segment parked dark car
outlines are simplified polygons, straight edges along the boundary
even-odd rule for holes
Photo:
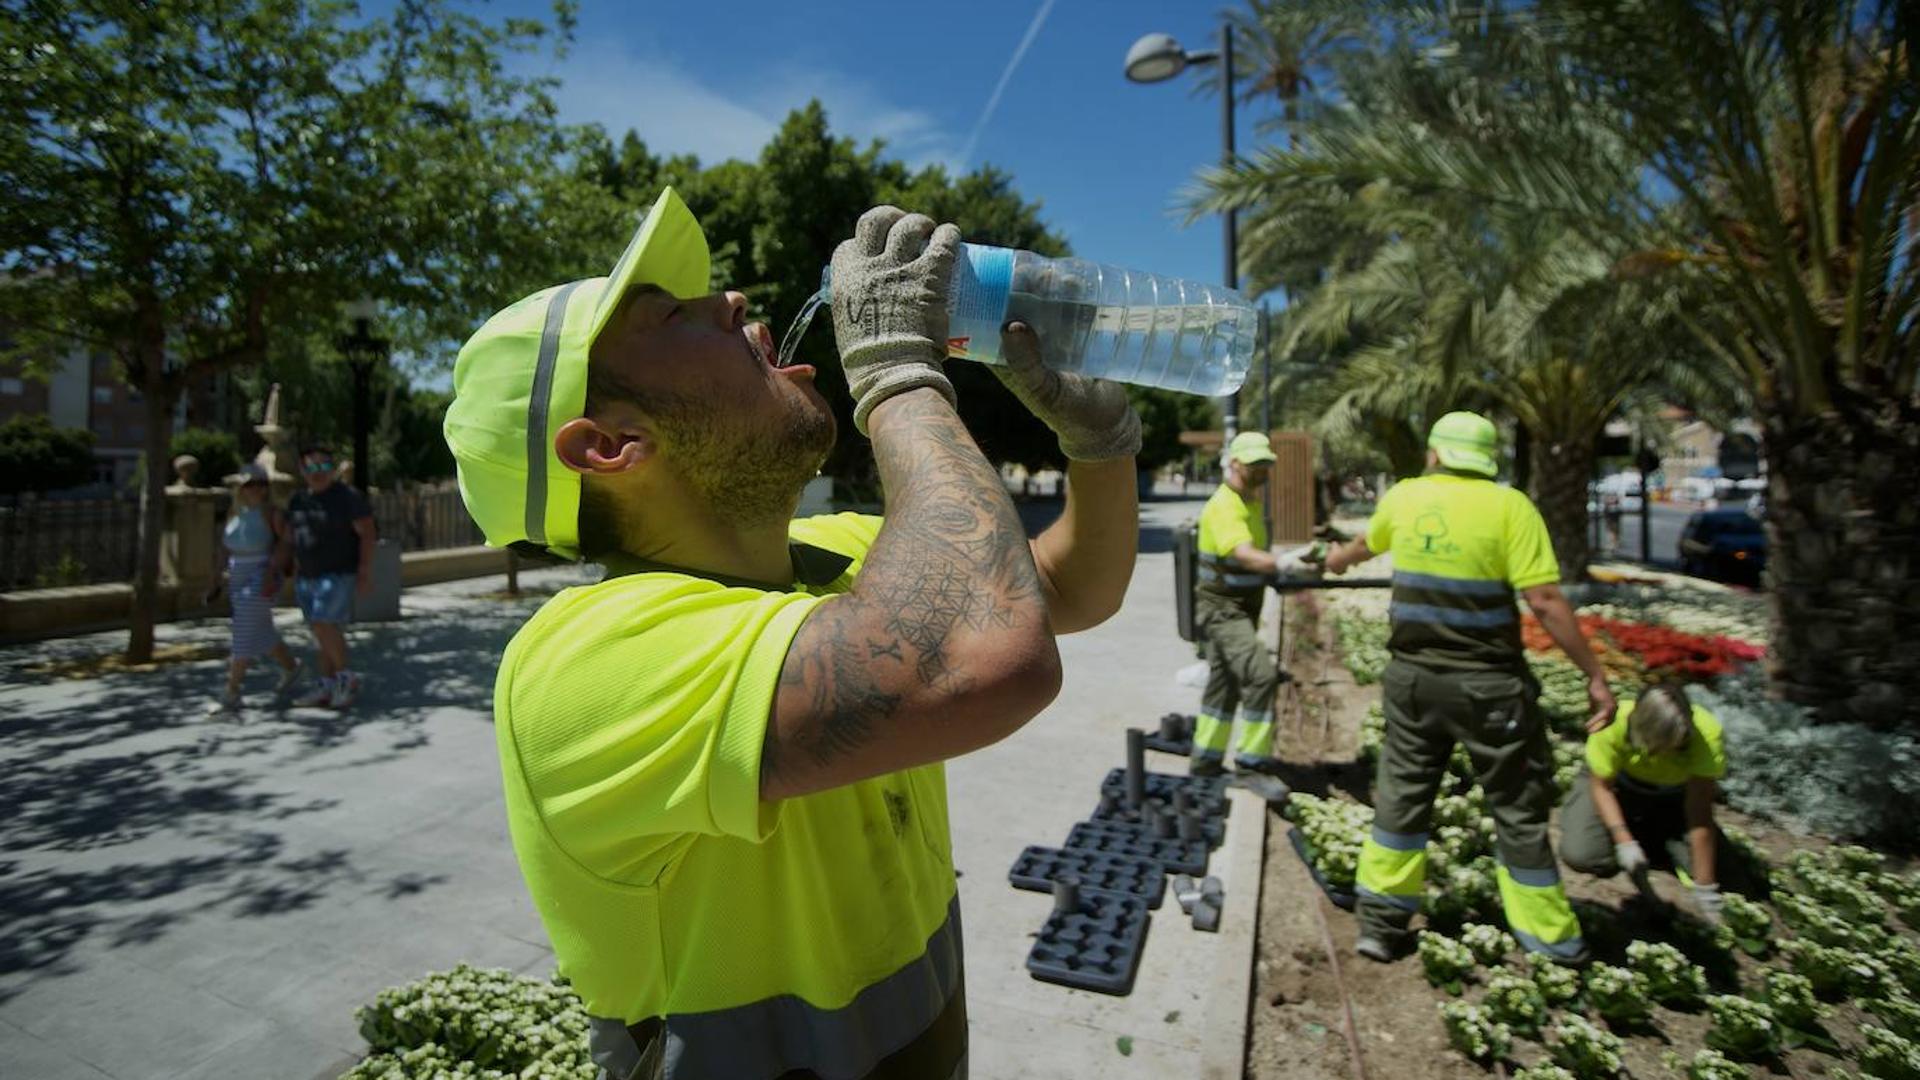
[[[1758,585],[1766,562],[1767,544],[1762,523],[1741,506],[1699,512],[1689,518],[1679,539],[1679,553],[1683,573],[1732,584]]]

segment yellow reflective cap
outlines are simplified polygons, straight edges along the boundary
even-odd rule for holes
[[[707,294],[709,282],[709,249],[698,222],[670,186],[646,213],[610,275],[550,287],[519,300],[491,317],[461,348],[453,374],[454,397],[444,421],[444,436],[455,457],[462,500],[490,546],[501,547],[523,540],[541,544],[557,555],[577,559],[580,476],[560,462],[554,447],[554,432],[584,411],[590,348],[632,286],[652,284],[683,300]]]
[[[1473,472],[1492,478],[1499,472],[1495,455],[1498,447],[1498,434],[1492,422],[1479,414],[1467,411],[1455,411],[1444,415],[1432,426],[1427,445],[1436,452],[1442,464],[1449,468]]]
[[[1275,461],[1276,457],[1271,448],[1270,438],[1265,434],[1258,432],[1242,432],[1235,436],[1228,448],[1228,461],[1246,464],[1255,464]]]

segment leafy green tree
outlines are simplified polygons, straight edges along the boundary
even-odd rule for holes
[[[88,430],[56,428],[44,415],[21,415],[0,424],[0,494],[16,495],[22,492],[56,491],[85,484],[92,478],[94,437]]]
[[[15,328],[16,354],[35,364],[73,340],[108,350],[147,404],[147,459],[164,458],[169,415],[187,387],[217,371],[257,364],[277,350],[335,331],[339,303],[369,293],[403,309],[402,346],[459,339],[503,297],[567,276],[620,244],[619,206],[605,191],[553,166],[576,150],[576,138],[555,125],[544,83],[508,74],[507,53],[540,48],[552,34],[529,19],[484,22],[450,0],[404,0],[385,16],[362,18],[352,5],[243,0],[138,3],[0,1],[0,175],[10,202],[0,233],[0,318]],[[150,657],[165,472],[149,468],[143,487],[129,659]],[[558,8],[563,38],[572,15]]]
[[[188,428],[171,435],[168,461],[181,455],[190,455],[198,460],[200,466],[195,481],[201,486],[219,486],[224,478],[237,472],[241,463],[239,441],[232,433],[204,428]]]

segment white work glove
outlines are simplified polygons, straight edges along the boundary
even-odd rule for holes
[[[1297,580],[1318,578],[1322,575],[1324,553],[1318,561],[1314,558],[1320,545],[1311,543],[1275,553],[1276,573],[1280,578]]]
[[[1618,866],[1628,877],[1637,877],[1649,872],[1650,864],[1642,846],[1635,839],[1622,843],[1617,843],[1614,848]]]
[[[1042,365],[1039,341],[1032,328],[1015,322],[1002,332],[1002,364],[990,368],[1023,405],[1057,435],[1062,453],[1071,461],[1094,462],[1136,456],[1142,444],[1141,424],[1120,384],[1076,374],[1055,372]]]
[[[955,392],[942,367],[946,355],[948,320],[946,301],[953,262],[960,243],[960,233],[954,224],[936,225],[929,217],[882,205],[862,214],[853,238],[839,244],[831,260],[831,305],[836,339],[847,381],[855,402],[854,419],[859,432],[866,435],[868,416],[881,401],[908,390],[929,386],[956,404]]]
[[[1724,900],[1718,884],[1695,883],[1692,887],[1692,894],[1695,907],[1700,916],[1711,925],[1718,925],[1723,921]]]

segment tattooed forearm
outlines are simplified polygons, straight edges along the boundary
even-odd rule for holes
[[[929,391],[889,400],[869,420],[887,504],[886,521],[851,592],[830,602],[804,624],[791,649],[783,675],[782,702],[804,705],[815,721],[805,733],[770,733],[762,774],[778,773],[790,759],[773,743],[784,738],[819,767],[869,744],[913,701],[964,694],[1010,655],[1023,656],[1050,646],[1045,600],[1025,534],[999,476],[983,457],[947,403]]]

